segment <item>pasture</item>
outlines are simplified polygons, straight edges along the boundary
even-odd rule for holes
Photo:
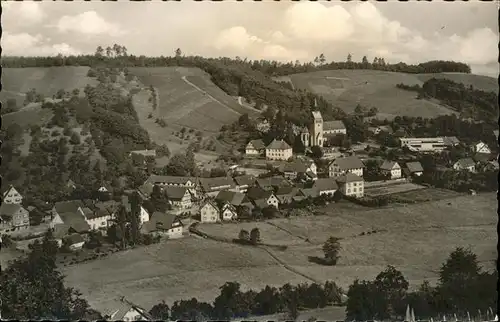
[[[267,284],[277,287],[287,283],[297,284],[308,281],[303,277],[289,272],[264,251],[256,248],[239,246],[190,237],[180,240],[173,240],[113,254],[98,260],[62,268],[67,285],[78,288],[88,300],[90,305],[98,310],[104,311],[112,309],[113,300],[122,295],[149,310],[154,305],[165,299],[170,306],[175,300],[195,298],[205,301],[212,301],[218,294],[218,288],[228,281],[238,281],[244,289],[261,289]]]
[[[397,183],[388,185],[380,186],[375,186],[371,187],[369,186],[365,186],[365,195],[369,197],[381,196],[410,191],[425,189],[426,187],[418,185],[412,183],[408,183],[402,182],[404,183]]]
[[[179,126],[202,131],[207,133],[214,134],[218,132],[222,125],[229,124],[237,120],[242,113],[235,111],[243,109],[236,101],[210,82],[209,76],[202,71],[196,68],[167,67],[155,68],[143,68],[136,67],[130,68],[130,72],[138,78],[140,82],[146,86],[151,85],[157,89],[159,94],[159,105],[154,114],[155,118],[162,118],[169,123]]]
[[[295,88],[309,90],[322,96],[334,105],[339,107],[348,113],[353,112],[357,104],[370,108],[375,107],[380,111],[376,118],[386,118],[390,119],[396,116],[433,117],[455,113],[454,111],[436,102],[428,100],[419,100],[416,93],[396,88],[396,84],[401,83],[408,85],[421,85],[427,80],[433,77],[440,78],[445,78],[468,85],[472,85],[477,88],[488,91],[498,91],[498,85],[496,79],[490,77],[470,74],[449,73],[437,74],[410,74],[370,70],[331,70],[296,74],[278,78],[278,80],[291,82]]]

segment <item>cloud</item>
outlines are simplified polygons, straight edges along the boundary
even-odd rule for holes
[[[2,9],[5,11],[3,15],[4,20],[6,16],[16,20],[17,22],[21,21],[25,24],[36,24],[41,22],[47,16],[42,9],[39,2],[28,1],[18,2],[6,2],[2,1]]]
[[[60,53],[64,55],[78,55],[82,53],[72,47],[66,43],[48,44],[48,39],[39,34],[33,36],[33,35],[27,33],[11,34],[5,31],[2,35],[1,43],[4,55],[19,56],[54,56]]]
[[[108,22],[94,11],[86,11],[86,12],[73,16],[64,16],[60,18],[56,25],[56,26],[59,31],[64,33],[69,32],[75,32],[87,35],[100,35],[102,34],[112,36],[120,36],[126,33],[126,31],[118,25],[113,23]]]
[[[364,2],[346,6],[324,4],[317,2],[303,2],[293,4],[277,15],[271,24],[267,26],[267,36],[256,36],[250,29],[240,26],[229,28],[220,32],[213,43],[222,55],[237,55],[252,58],[263,58],[287,61],[302,60],[311,60],[320,53],[324,53],[328,60],[342,60],[348,53],[352,53],[354,60],[360,61],[362,56],[367,55],[370,61],[375,57],[384,57],[387,62],[396,62],[419,63],[424,61],[438,59],[462,61],[472,65],[487,64],[497,59],[498,35],[489,28],[472,29],[467,35],[444,35],[442,29],[432,34],[425,35],[416,30],[403,25],[400,21],[388,19],[372,2]]]

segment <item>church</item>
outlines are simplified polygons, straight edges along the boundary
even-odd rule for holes
[[[324,122],[321,113],[318,111],[312,111],[313,123],[308,127],[304,127],[301,132],[301,140],[305,147],[309,147],[316,146],[323,147],[328,140],[329,137],[335,136],[339,134],[347,134],[346,128],[343,122],[339,120]]]

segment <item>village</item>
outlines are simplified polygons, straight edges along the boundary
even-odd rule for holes
[[[415,155],[439,153],[446,149],[461,144],[456,137],[417,138],[401,137],[399,141],[402,149],[407,149],[413,158],[407,156],[390,160],[377,160],[379,180],[366,180],[366,164],[370,160],[363,145],[359,150],[325,147],[327,140],[333,136],[349,136],[342,121],[324,122],[320,112],[313,110],[312,115],[314,121],[310,127],[301,129],[300,138],[307,151],[319,146],[323,155],[320,161],[327,166],[320,168],[313,157],[293,153],[290,145],[283,140],[275,139],[267,146],[261,139],[249,141],[245,148],[245,155],[240,164],[228,166],[226,176],[208,178],[152,175],[135,191],[125,191],[123,195],[115,196],[105,184],[97,190],[98,197],[94,200],[68,200],[56,202],[49,211],[44,212],[41,225],[30,227],[29,213],[34,210],[32,206],[26,209],[22,206],[23,196],[11,185],[3,194],[3,203],[0,208],[1,222],[1,233],[19,240],[28,240],[39,237],[47,230],[51,229],[59,243],[74,251],[80,250],[88,239],[89,232],[96,231],[106,234],[107,229],[114,224],[120,207],[124,207],[127,212],[131,211],[130,195],[135,194],[140,197],[139,226],[141,233],[173,239],[180,238],[189,234],[191,225],[271,219],[281,214],[287,216],[304,205],[306,200],[321,200],[334,203],[342,198],[354,202],[422,189],[426,186],[415,184],[414,179],[423,175],[424,169],[421,163],[415,160]],[[461,158],[442,171],[475,172],[498,170],[498,163],[492,155],[490,148],[483,142],[478,142],[469,147],[471,157]],[[156,188],[168,200],[168,210],[164,212],[147,210],[143,203],[150,199]],[[155,151],[132,151],[130,155],[137,154],[147,157],[155,156]],[[373,127],[369,129],[376,134],[387,129],[383,127]],[[309,210],[315,206],[313,201],[306,204]],[[74,187],[74,183],[69,179],[68,188]]]

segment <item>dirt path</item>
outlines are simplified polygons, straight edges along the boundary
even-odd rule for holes
[[[238,96],[238,104],[243,107],[258,113],[259,113],[260,115],[261,111],[243,102],[243,98],[240,96]]]

